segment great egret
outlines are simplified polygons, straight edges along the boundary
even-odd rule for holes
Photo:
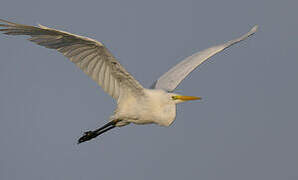
[[[100,128],[93,131],[85,132],[83,136],[78,140],[78,144],[89,140],[115,127],[119,127],[127,125],[131,123],[138,124],[149,124],[154,123],[163,126],[170,126],[175,119],[176,115],[176,104],[187,101],[201,99],[200,97],[188,96],[172,93],[175,88],[179,85],[181,81],[199,65],[212,56],[220,52],[228,47],[245,39],[253,34],[257,31],[257,26],[254,26],[249,32],[238,38],[227,42],[223,44],[211,47],[188,57],[179,63],[164,74],[154,83],[150,89],[145,88],[127,72],[103,44],[93,39],[46,27],[42,25],[38,25],[38,27],[18,24],[0,19],[0,23],[1,31],[8,35],[25,35],[32,36],[28,40],[45,47],[52,49],[56,49],[68,58],[103,88],[105,92],[114,98],[117,102],[117,107],[109,122]]]

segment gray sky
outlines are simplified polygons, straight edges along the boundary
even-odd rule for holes
[[[173,65],[195,52],[232,39],[246,32],[255,24],[259,24],[259,30],[254,36],[214,57],[202,65],[185,80],[181,84],[176,92],[188,95],[203,96],[203,101],[186,103],[178,105],[178,117],[170,128],[159,127],[155,125],[143,126],[132,125],[114,130],[91,142],[75,145],[83,131],[94,129],[106,123],[115,106],[111,98],[95,83],[59,53],[33,44],[20,37],[0,36],[1,57],[0,64],[0,179],[7,180],[66,180],[101,179],[110,180],[121,179],[140,180],[164,179],[179,180],[183,179],[258,180],[298,180],[298,117],[298,85],[297,81],[298,53],[297,49],[298,15],[297,9],[298,1],[290,0],[217,0],[152,0],[148,1],[132,0],[111,0],[77,1],[55,0],[48,1],[34,0],[1,0],[0,18],[25,24],[34,25],[38,23],[96,39],[104,43],[127,69],[146,87]]]

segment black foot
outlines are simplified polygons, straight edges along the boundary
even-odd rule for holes
[[[79,144],[83,142],[88,141],[94,138],[95,138],[101,134],[110,130],[111,129],[115,128],[116,127],[115,125],[117,121],[111,121],[100,128],[94,131],[89,131],[85,132],[83,136],[80,139],[79,137],[78,144]]]
[[[85,132],[83,136],[80,138],[79,137],[78,144],[79,144],[83,142],[88,141],[98,136],[98,132],[97,134],[96,131],[88,131],[86,132]]]

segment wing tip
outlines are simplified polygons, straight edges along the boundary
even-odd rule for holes
[[[258,25],[254,25],[251,29],[247,34],[249,36],[250,36],[256,33],[259,27]]]
[[[258,25],[254,25],[254,27],[249,31],[252,33],[258,32],[257,31],[259,27]]]

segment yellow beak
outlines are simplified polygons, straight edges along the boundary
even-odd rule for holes
[[[186,96],[179,95],[175,96],[172,98],[178,99],[184,101],[197,100],[201,100],[201,97],[190,96]]]

